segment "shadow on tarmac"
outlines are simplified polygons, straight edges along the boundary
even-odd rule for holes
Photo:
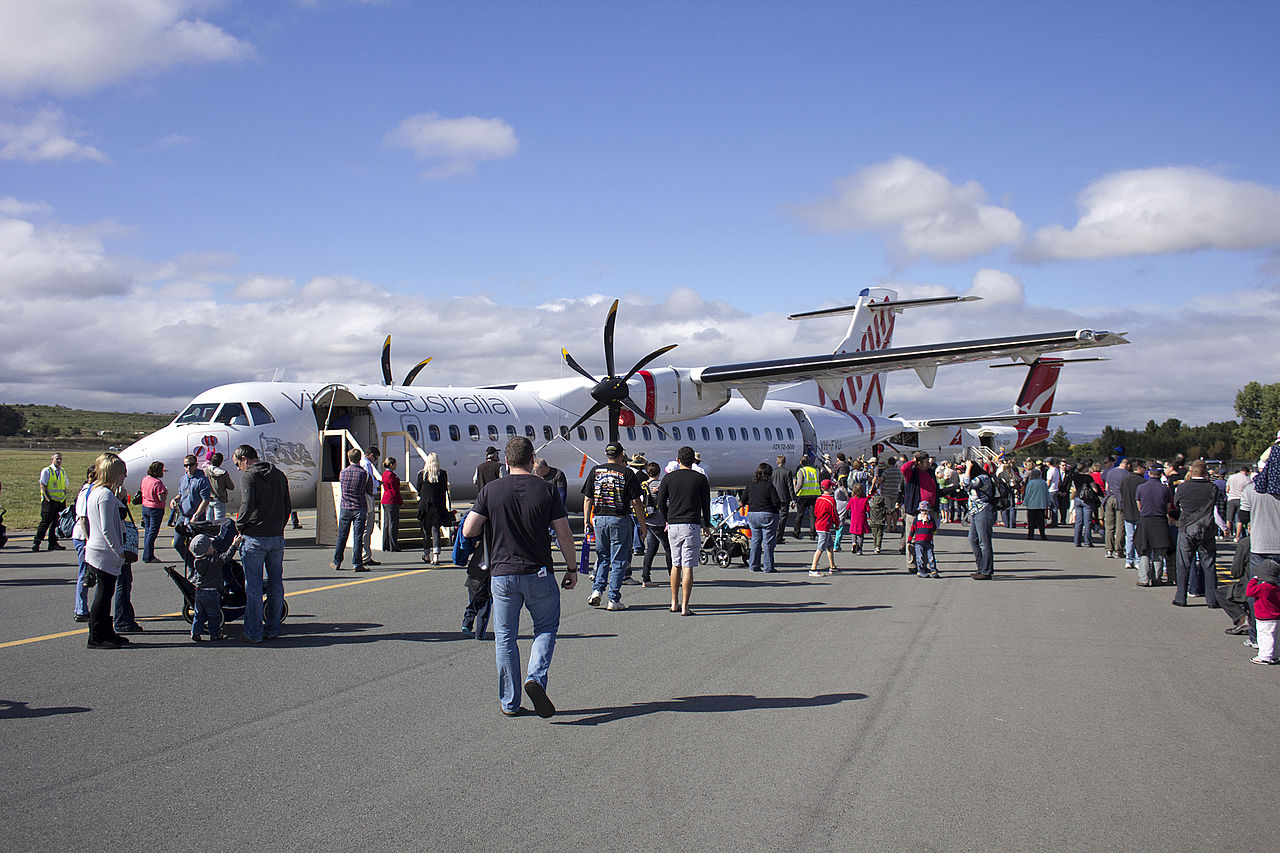
[[[589,715],[577,720],[556,720],[553,725],[593,726],[661,712],[707,713],[752,710],[790,709],[827,706],[867,698],[865,693],[845,693],[823,694],[812,697],[759,697],[743,694],[717,694],[681,697],[622,706],[565,710],[558,711],[558,716],[571,715]]]
[[[57,586],[74,585],[77,579],[73,578],[31,578],[27,579],[13,578],[0,579],[0,586],[13,587],[20,587]]]
[[[89,712],[91,708],[79,706],[70,706],[39,708],[29,707],[27,703],[10,700],[0,700],[0,719],[12,719],[45,717],[66,714]]]
[[[743,615],[784,613],[789,614],[870,611],[882,609],[891,609],[891,605],[867,605],[848,607],[827,605],[823,602],[813,601],[809,602],[781,603],[775,602],[718,604],[695,602],[694,607],[698,612],[708,615]]]

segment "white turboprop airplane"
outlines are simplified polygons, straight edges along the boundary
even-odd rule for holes
[[[314,506],[320,483],[334,481],[341,466],[340,443],[322,442],[321,430],[346,429],[363,448],[381,443],[386,433],[405,433],[426,452],[435,451],[450,474],[451,493],[459,500],[475,496],[471,478],[488,445],[501,447],[510,436],[526,435],[549,464],[566,472],[571,497],[578,496],[581,481],[615,430],[627,451],[663,463],[684,443],[696,447],[713,485],[737,488],[747,483],[759,462],[785,454],[793,463],[806,451],[859,454],[907,430],[917,432],[943,423],[882,416],[886,372],[912,368],[929,388],[940,365],[1009,357],[1030,365],[1043,353],[1126,344],[1124,334],[1088,329],[890,349],[896,314],[908,308],[968,301],[977,297],[946,297],[898,300],[893,290],[868,287],[855,305],[793,315],[792,319],[852,314],[847,333],[832,354],[695,368],[642,368],[672,346],[650,353],[623,376],[614,373],[613,344],[616,301],[605,323],[606,378],[598,381],[564,351],[565,362],[582,377],[480,387],[409,387],[421,363],[400,387],[391,382],[388,342],[383,349],[384,384],[249,382],[219,386],[199,394],[171,424],[129,446],[121,454],[129,469],[128,488],[136,489],[150,462],[161,459],[170,473],[181,471],[181,457],[192,453],[202,460],[219,451],[238,486],[238,472],[229,463],[232,449],[248,443],[288,475],[294,507]],[[422,463],[409,453],[399,475],[410,482]],[[967,419],[976,424],[992,418]]]

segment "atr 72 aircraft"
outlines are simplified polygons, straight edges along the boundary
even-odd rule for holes
[[[340,455],[322,443],[320,430],[345,428],[363,448],[379,444],[385,433],[404,432],[427,452],[435,451],[448,471],[455,499],[473,498],[472,474],[489,444],[501,447],[510,436],[526,435],[549,464],[566,472],[571,497],[578,495],[581,480],[612,435],[653,461],[666,462],[683,443],[695,446],[714,486],[738,488],[749,480],[759,462],[782,454],[795,461],[805,450],[854,456],[904,433],[956,428],[1012,419],[1025,437],[1046,428],[1050,396],[1026,413],[939,421],[912,421],[882,416],[886,373],[910,368],[931,388],[938,366],[1006,357],[1031,365],[1045,353],[1125,344],[1124,334],[1086,329],[891,349],[896,314],[909,308],[969,301],[977,297],[946,297],[899,300],[893,290],[868,287],[855,305],[792,315],[792,319],[852,314],[846,335],[831,354],[691,368],[644,368],[675,345],[650,353],[625,374],[615,374],[613,346],[617,301],[607,316],[604,333],[606,376],[597,380],[564,350],[565,363],[582,377],[480,387],[409,387],[421,364],[398,387],[391,382],[388,341],[383,350],[384,384],[249,382],[219,386],[199,394],[171,424],[131,445],[121,455],[129,469],[129,490],[136,489],[150,462],[161,459],[169,472],[181,471],[181,457],[190,453],[203,460],[217,451],[229,459],[233,448],[248,443],[288,475],[294,507],[314,506],[319,482],[336,480]],[[422,463],[413,457],[399,471],[410,482]]]

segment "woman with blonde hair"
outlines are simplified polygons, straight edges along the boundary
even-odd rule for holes
[[[111,603],[118,578],[124,565],[124,539],[121,518],[123,507],[119,494],[123,488],[127,470],[125,463],[115,453],[103,453],[95,461],[94,485],[87,498],[84,518],[88,534],[85,547],[86,568],[97,577],[96,592],[88,614],[88,648],[118,649],[129,640],[114,631],[111,619]]]
[[[449,514],[451,507],[449,492],[447,471],[442,469],[436,452],[427,453],[424,469],[418,475],[416,486],[418,494],[418,518],[423,531],[424,546],[423,561],[435,565],[439,562],[440,541],[443,537],[441,527],[452,524]]]

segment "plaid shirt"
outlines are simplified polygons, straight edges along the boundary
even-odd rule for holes
[[[372,481],[367,472],[358,464],[350,464],[340,472],[339,480],[341,488],[340,511],[362,512],[366,510],[365,496],[372,496],[373,492]]]

